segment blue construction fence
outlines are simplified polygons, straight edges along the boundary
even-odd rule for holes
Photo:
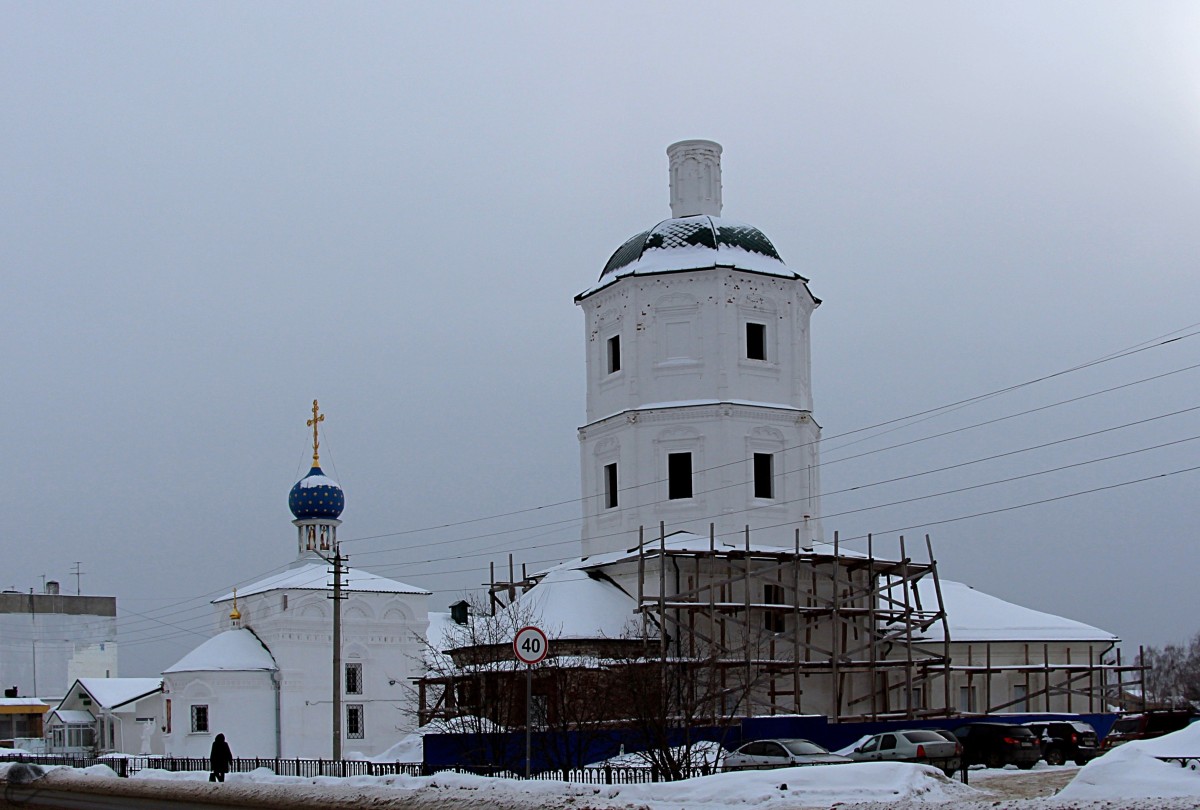
[[[702,727],[672,730],[667,741],[672,746],[701,741],[716,742],[728,751],[752,740],[779,738],[806,738],[833,750],[844,748],[865,736],[896,730],[919,728],[955,729],[974,722],[1022,723],[1043,720],[1078,720],[1091,724],[1103,740],[1118,717],[1109,713],[1082,714],[1030,713],[982,716],[834,723],[824,716],[812,715],[765,716],[741,718],[724,727]],[[608,729],[595,731],[535,732],[530,735],[530,768],[532,772],[554,771],[602,761],[649,748],[646,738],[633,729]],[[424,736],[424,764],[426,768],[496,768],[521,773],[525,770],[526,736],[524,732],[429,734]]]

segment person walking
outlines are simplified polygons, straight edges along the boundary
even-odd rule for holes
[[[224,782],[225,776],[232,766],[233,756],[224,734],[217,734],[210,752],[210,782]]]

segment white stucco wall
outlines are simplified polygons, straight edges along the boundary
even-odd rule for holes
[[[342,604],[343,664],[360,664],[363,690],[358,694],[347,693],[344,674],[341,719],[345,734],[346,704],[363,706],[364,737],[343,739],[343,752],[371,755],[384,751],[417,725],[411,679],[420,675],[421,641],[426,634],[428,593],[386,593],[350,591]],[[329,757],[332,752],[332,603],[327,589],[285,589],[238,597],[241,626],[253,631],[269,649],[279,668],[281,687],[282,756]],[[266,737],[253,728],[241,735],[242,725],[229,726],[238,730],[241,740],[224,728],[213,727],[214,731],[224,731],[238,756],[275,756],[273,703],[268,726],[272,734]],[[221,601],[214,608],[219,628],[228,629],[231,601]],[[210,691],[225,698],[225,688]],[[176,705],[176,723],[181,722],[180,707]],[[255,691],[255,699],[264,700],[264,695]]]
[[[808,321],[816,304],[804,281],[726,269],[712,269],[625,278],[579,301],[585,315],[587,374],[587,425],[579,430],[584,507],[583,548],[584,556],[631,547],[640,526],[655,527],[665,520],[669,532],[684,529],[706,535],[711,522],[722,536],[738,535],[749,524],[755,541],[791,547],[799,527],[804,545],[821,538],[818,461],[819,426],[813,419]],[[694,497],[669,501],[667,494],[667,454],[692,452]],[[752,454],[774,453],[774,497],[754,498]],[[746,323],[762,324],[766,330],[766,360],[746,358]],[[617,462],[619,497],[617,509],[605,506],[604,466]],[[621,369],[610,373],[607,347],[613,335],[620,335]]]
[[[164,702],[169,702],[170,723],[163,737],[165,752],[169,756],[192,757],[208,757],[215,734],[224,733],[235,757],[248,756],[274,757],[276,748],[275,689],[272,682],[273,673],[261,670],[248,672],[194,672],[168,673],[164,675]],[[191,731],[191,708],[195,705],[208,706],[208,731]]]

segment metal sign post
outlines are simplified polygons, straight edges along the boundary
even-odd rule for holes
[[[531,771],[532,688],[532,675],[533,667],[544,659],[548,651],[548,642],[545,633],[535,626],[526,626],[519,630],[513,639],[513,647],[516,658],[526,665],[526,724],[525,777],[530,779]]]

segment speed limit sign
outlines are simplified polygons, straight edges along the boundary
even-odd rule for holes
[[[544,632],[535,626],[527,626],[520,629],[515,636],[513,643],[514,652],[518,660],[528,665],[535,665],[544,659],[547,653],[547,638]]]

